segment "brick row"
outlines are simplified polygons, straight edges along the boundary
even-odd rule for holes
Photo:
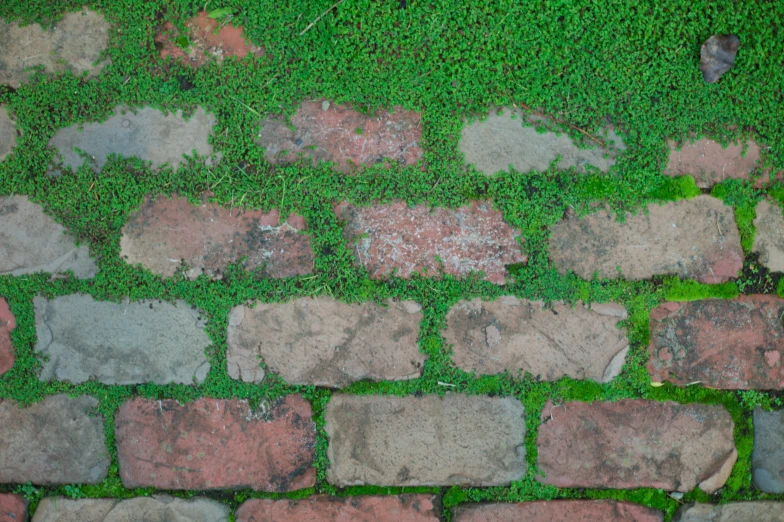
[[[325,413],[329,466],[326,480],[337,486],[369,485],[390,486],[506,485],[525,476],[525,411],[518,399],[454,394],[404,397],[336,395],[329,401]],[[252,410],[244,400],[201,399],[183,405],[171,400],[130,399],[121,406],[114,424],[122,483],[129,488],[144,487],[177,490],[249,489],[279,493],[315,486],[315,425],[310,404],[298,395],[292,395]],[[723,406],[622,399],[616,402],[546,404],[537,438],[539,482],[570,488],[652,488],[686,492],[698,487],[709,494],[723,487],[737,459],[732,418]],[[57,394],[24,409],[11,401],[0,401],[0,483],[68,484],[101,482],[108,475],[109,457],[105,443],[102,417],[96,414],[97,400],[87,396],[73,398]],[[784,488],[780,478],[784,473],[784,411],[768,412],[758,409],[754,415],[755,436],[753,459],[753,481],[763,492],[780,493]],[[315,507],[306,504],[279,509],[307,512]]]
[[[297,500],[252,499],[240,504],[235,513],[236,522],[273,522],[301,520],[312,522],[344,521],[359,522],[439,522],[442,511],[439,497],[423,494],[340,497],[316,495]],[[62,497],[45,497],[38,505],[32,522],[102,522],[110,520],[125,521],[139,520],[142,512],[146,522],[178,519],[194,522],[228,522],[231,510],[223,503],[203,497],[184,499],[163,495],[125,499],[69,499]],[[661,522],[665,519],[662,511],[632,503],[609,500],[554,500],[517,503],[464,504],[452,510],[455,522],[594,522]],[[726,522],[749,521],[784,522],[784,502],[768,501],[749,501],[721,504],[685,504],[676,511],[673,520],[677,522]],[[27,502],[18,495],[0,494],[0,522],[24,522],[27,518]]]

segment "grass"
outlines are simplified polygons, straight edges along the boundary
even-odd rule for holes
[[[215,62],[195,71],[157,57],[152,36],[163,19],[181,27],[204,3],[190,0],[98,0],[85,3],[102,11],[113,26],[107,57],[112,60],[95,79],[39,75],[18,90],[0,87],[0,101],[12,111],[21,132],[14,154],[0,165],[0,194],[26,194],[89,246],[101,269],[93,280],[50,279],[45,275],[0,278],[0,295],[8,300],[18,325],[12,336],[18,361],[0,380],[0,397],[30,404],[56,392],[98,397],[113,461],[108,479],[96,486],[37,487],[19,484],[0,485],[0,491],[21,491],[32,501],[32,510],[43,495],[124,498],[154,493],[151,489],[125,490],[118,477],[113,418],[121,402],[135,396],[186,401],[201,397],[249,399],[252,403],[300,392],[312,403],[318,428],[317,456],[318,482],[314,490],[281,495],[252,492],[172,492],[180,496],[204,494],[235,507],[247,498],[333,494],[390,494],[413,491],[442,492],[447,521],[452,507],[464,502],[575,498],[609,498],[632,501],[665,510],[669,521],[680,502],[784,498],[760,493],[751,485],[752,409],[784,407],[778,394],[651,386],[645,367],[649,311],[663,300],[722,298],[759,291],[784,294],[781,282],[749,256],[738,283],[705,285],[670,277],[638,282],[598,279],[589,281],[557,273],[548,260],[549,229],[569,206],[584,214],[599,202],[621,212],[637,212],[646,204],[694,197],[701,193],[691,177],[665,178],[661,174],[667,159],[666,140],[705,135],[726,142],[754,138],[765,144],[764,167],[784,169],[784,41],[770,21],[784,19],[784,3],[681,0],[601,3],[578,0],[531,2],[479,0],[458,8],[447,0],[347,0],[332,9],[333,0],[261,2],[225,1],[208,9],[226,9],[254,43],[267,49],[264,58]],[[453,392],[518,397],[526,407],[528,475],[506,488],[400,488],[356,487],[340,491],[328,484],[323,410],[333,391],[289,385],[272,376],[259,386],[229,379],[225,362],[227,316],[232,307],[254,299],[272,303],[309,295],[328,295],[351,302],[389,298],[413,299],[424,306],[419,347],[428,357],[422,377],[411,381],[355,383],[344,393],[405,395]],[[538,417],[546,400],[615,400],[628,397],[723,404],[733,416],[739,459],[726,486],[710,498],[696,489],[678,502],[663,491],[558,489],[535,482]],[[77,292],[105,300],[136,299],[184,300],[207,313],[211,369],[204,385],[120,386],[37,381],[33,296],[58,296]],[[624,323],[632,346],[621,375],[606,385],[564,378],[553,383],[515,374],[478,377],[455,368],[441,334],[448,309],[460,299],[494,299],[504,294],[529,299],[623,303],[630,312]],[[165,281],[140,268],[128,266],[119,256],[119,231],[147,194],[183,194],[195,201],[209,189],[217,202],[304,215],[317,259],[313,275],[273,281],[231,266],[221,281],[175,277]],[[513,280],[502,289],[475,277],[458,280],[450,276],[374,281],[354,263],[331,207],[339,199],[361,205],[395,199],[438,206],[459,206],[473,199],[489,199],[522,234],[529,265],[512,268]],[[398,106],[422,112],[424,158],[421,166],[373,165],[353,177],[339,174],[327,165],[269,166],[254,141],[262,114],[291,114],[302,100],[323,98],[367,111]],[[113,158],[97,176],[86,168],[55,179],[44,175],[51,155],[46,143],[59,127],[107,118],[118,105],[192,111],[199,105],[218,117],[211,142],[224,159],[211,169],[194,160],[178,170],[152,172],[139,162]],[[611,118],[629,147],[606,176],[584,175],[552,168],[542,173],[507,172],[491,179],[465,166],[458,144],[463,120],[486,115],[489,106],[531,106],[570,124],[558,128],[586,146],[593,146],[578,129],[593,135]],[[759,190],[748,181],[728,180],[711,191],[735,209],[744,249],[750,253],[754,236],[754,206],[765,194],[784,202],[784,185]],[[699,45],[713,33],[738,33],[742,43],[736,68],[714,85],[704,84],[698,69]],[[48,25],[68,10],[79,10],[83,1],[7,0],[0,5],[1,18]]]

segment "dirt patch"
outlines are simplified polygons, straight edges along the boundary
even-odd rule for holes
[[[186,22],[188,34],[183,34],[169,21],[160,26],[154,40],[159,53],[162,58],[171,57],[191,67],[200,67],[212,59],[222,62],[226,57],[232,57],[243,58],[249,55],[257,57],[263,56],[265,52],[263,47],[253,45],[250,41],[243,37],[243,28],[232,23],[225,23],[220,20],[210,18],[206,11],[200,11],[197,16],[190,19]]]

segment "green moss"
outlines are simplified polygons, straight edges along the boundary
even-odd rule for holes
[[[713,298],[730,299],[737,297],[739,293],[737,286],[734,282],[728,282],[716,285],[709,285],[690,280],[683,281],[676,277],[665,278],[664,285],[665,299],[669,301],[690,301]]]
[[[738,284],[706,285],[669,277],[662,281],[584,280],[557,272],[548,258],[549,229],[570,208],[583,215],[604,204],[621,214],[641,211],[645,205],[695,197],[701,193],[691,176],[662,177],[667,158],[666,141],[695,133],[719,137],[723,142],[748,137],[752,127],[766,147],[766,166],[784,169],[784,72],[772,57],[784,55],[784,42],[764,20],[784,19],[784,2],[715,2],[706,7],[687,0],[642,4],[628,0],[612,3],[564,0],[540,3],[479,0],[458,10],[447,0],[397,2],[370,0],[344,1],[300,36],[301,32],[335,2],[254,2],[227,0],[215,7],[230,11],[253,43],[267,49],[264,58],[225,61],[194,70],[157,57],[152,37],[162,20],[172,20],[179,29],[205,3],[188,0],[103,0],[85,2],[102,10],[114,26],[106,57],[112,60],[95,79],[39,76],[16,91],[0,86],[0,100],[14,114],[20,134],[14,153],[0,164],[0,194],[27,194],[89,246],[101,269],[93,280],[0,276],[0,295],[8,300],[18,322],[12,337],[18,361],[0,380],[0,397],[28,404],[55,393],[90,394],[99,398],[112,460],[109,477],[99,485],[56,488],[12,484],[0,486],[0,491],[19,490],[35,504],[44,495],[123,498],[154,493],[148,489],[127,490],[119,480],[114,438],[114,415],[122,402],[133,396],[188,401],[202,396],[247,399],[255,404],[300,392],[311,402],[317,427],[315,488],[283,495],[254,492],[173,492],[184,497],[202,493],[234,507],[249,497],[296,498],[314,493],[381,494],[415,491],[441,492],[447,510],[463,502],[614,497],[666,510],[669,519],[679,503],[662,491],[643,489],[612,491],[559,489],[536,482],[538,418],[546,401],[647,399],[724,404],[734,418],[739,459],[725,488],[710,498],[695,490],[683,499],[720,502],[764,498],[750,486],[751,412],[755,406],[782,407],[776,394],[651,386],[646,368],[650,310],[663,301],[733,297],[741,290],[784,291],[781,281],[775,288],[754,262],[748,260]],[[323,294],[350,302],[393,298],[417,300],[423,307],[419,347],[428,357],[421,377],[410,381],[358,382],[341,393],[406,395],[450,392],[517,397],[526,409],[528,475],[506,487],[398,488],[361,487],[340,491],[329,484],[324,409],[333,391],[289,385],[271,374],[260,386],[231,380],[226,371],[226,325],[230,308],[249,301],[275,302]],[[39,382],[32,298],[80,292],[105,300],[136,299],[184,300],[204,311],[208,321],[210,373],[203,385],[133,386]],[[547,301],[619,302],[630,312],[623,324],[631,346],[622,374],[606,385],[565,379],[550,383],[529,375],[476,376],[456,368],[441,334],[449,308],[461,299],[495,299],[502,295]],[[147,194],[183,194],[195,202],[208,190],[216,202],[304,215],[316,257],[313,275],[274,281],[232,265],[220,281],[176,277],[165,280],[123,262],[119,246],[120,231]],[[434,206],[460,206],[473,199],[489,200],[520,231],[527,264],[509,267],[510,281],[502,289],[477,277],[420,277],[374,281],[355,263],[331,207],[336,200],[362,204],[397,199]],[[322,164],[268,165],[255,141],[261,115],[293,113],[301,100],[322,97],[367,111],[398,106],[422,112],[423,162],[414,166],[377,164],[347,177]],[[45,175],[51,154],[46,143],[58,128],[108,117],[117,105],[191,111],[200,105],[217,116],[211,142],[224,159],[210,169],[193,160],[178,170],[152,172],[138,161],[113,159],[98,175],[85,168],[54,179]],[[463,119],[483,117],[489,108],[522,104],[543,109],[592,134],[610,117],[629,147],[605,176],[558,170],[554,164],[542,173],[505,172],[489,178],[466,166],[458,147]],[[734,32],[743,40],[743,62],[713,86],[702,82],[696,57],[701,43],[713,32]],[[711,192],[735,210],[744,250],[749,253],[754,237],[754,207],[763,194],[749,182],[728,179]],[[0,17],[48,25],[85,1],[6,0],[0,3]],[[778,183],[767,194],[784,204],[784,188]],[[574,139],[584,140],[581,132],[563,128]]]

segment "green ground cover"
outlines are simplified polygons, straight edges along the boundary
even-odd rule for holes
[[[717,501],[784,498],[760,493],[751,485],[752,408],[782,408],[784,401],[778,393],[721,391],[699,388],[652,387],[646,371],[649,310],[665,299],[731,298],[740,293],[776,293],[780,275],[767,273],[749,254],[738,282],[712,286],[670,278],[633,282],[560,276],[548,261],[548,230],[570,206],[583,213],[598,201],[624,212],[640,212],[642,204],[694,197],[701,192],[690,178],[662,178],[667,156],[666,138],[682,139],[691,132],[727,142],[751,137],[763,143],[765,167],[784,168],[784,43],[784,2],[683,0],[595,2],[583,0],[504,1],[346,0],[300,35],[334,1],[160,0],[105,0],[86,3],[104,13],[113,26],[107,66],[96,79],[42,76],[16,91],[0,86],[0,99],[14,114],[21,135],[14,154],[0,165],[0,195],[27,194],[82,240],[89,242],[100,269],[94,280],[56,279],[46,276],[0,277],[0,296],[7,298],[19,324],[12,335],[17,358],[14,368],[0,379],[0,396],[29,404],[54,393],[89,394],[99,399],[112,460],[109,478],[97,486],[40,487],[4,484],[0,491],[22,491],[35,505],[42,496],[125,497],[153,494],[154,489],[125,490],[118,476],[113,417],[122,402],[132,396],[189,400],[199,397],[246,398],[256,405],[290,393],[301,393],[312,402],[318,425],[316,488],[284,496],[245,491],[203,493],[235,507],[247,498],[262,497],[431,491],[442,493],[446,509],[463,502],[574,498],[621,498],[666,510],[668,521],[680,503],[660,489],[602,490],[560,489],[535,482],[539,416],[545,400],[614,400],[627,397],[725,404],[734,419],[739,459],[726,486],[711,497],[695,489],[681,500]],[[314,387],[290,386],[271,375],[259,386],[229,379],[225,365],[227,316],[233,306],[252,300],[275,302],[308,295],[328,295],[348,301],[406,298],[423,304],[420,349],[429,356],[421,378],[409,381],[353,384],[345,393],[402,395],[455,392],[518,397],[526,407],[528,476],[506,488],[335,488],[326,483],[327,456],[322,414],[332,392]],[[80,292],[102,299],[183,299],[207,313],[211,369],[205,384],[117,386],[38,381],[32,298]],[[548,301],[620,302],[627,307],[631,349],[621,375],[606,385],[566,378],[551,383],[520,375],[477,377],[455,368],[440,334],[449,307],[461,299],[504,295]],[[232,266],[219,282],[178,276],[164,280],[119,258],[120,229],[147,194],[185,194],[196,202],[209,189],[218,203],[301,213],[307,220],[316,258],[314,274],[274,281]],[[511,268],[513,279],[503,288],[476,277],[458,280],[450,276],[374,281],[354,263],[331,204],[344,199],[359,205],[396,199],[439,206],[458,206],[472,199],[490,199],[522,233],[529,265]],[[324,165],[270,166],[254,142],[261,114],[292,114],[301,100],[322,97],[370,111],[398,106],[422,112],[424,168],[375,165],[355,176],[345,176]],[[46,177],[47,142],[59,127],[107,118],[118,104],[190,111],[199,105],[218,116],[212,143],[224,158],[215,168],[192,162],[177,171],[152,172],[138,161],[115,158],[97,175],[86,167],[58,178]],[[490,179],[465,165],[457,145],[464,119],[481,117],[489,107],[516,104],[539,108],[591,133],[610,117],[630,148],[606,176],[551,169],[544,173],[509,172]],[[182,23],[205,6],[210,10],[224,7],[266,53],[262,59],[212,63],[195,71],[158,58],[153,42],[155,28],[166,19]],[[754,238],[754,204],[767,193],[784,203],[784,185],[758,190],[751,182],[727,181],[711,191],[734,208],[747,254]],[[699,45],[713,33],[736,33],[742,42],[735,69],[713,85],[704,84],[698,67]],[[6,0],[0,6],[0,18],[47,25],[82,1]],[[575,139],[584,140],[583,133],[564,127]],[[186,497],[202,492],[172,492]]]

